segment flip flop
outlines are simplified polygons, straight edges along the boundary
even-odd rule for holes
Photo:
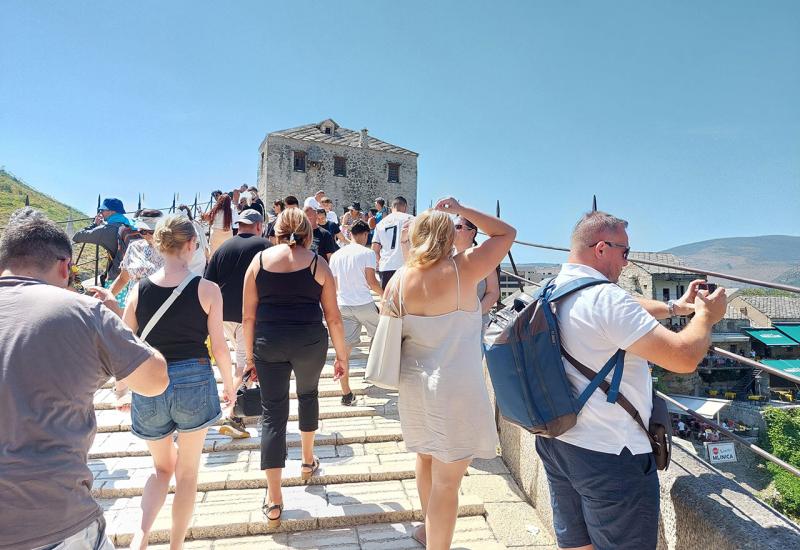
[[[304,463],[301,464],[301,478],[303,481],[307,481],[311,479],[318,470],[320,466],[320,461],[318,457],[314,456],[312,463],[308,464]],[[310,468],[310,471],[304,471],[303,468]]]

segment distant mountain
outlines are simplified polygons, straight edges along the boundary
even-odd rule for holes
[[[688,265],[715,271],[725,272],[751,278],[796,285],[800,284],[800,237],[785,235],[768,235],[764,236],[723,238],[698,242],[679,246],[663,251],[683,258]]]
[[[5,170],[0,169],[0,227],[4,227],[13,211],[24,206],[26,194],[29,198],[30,206],[43,211],[54,221],[66,221],[71,214],[73,219],[86,218],[87,215],[70,206],[66,205],[26,184]],[[76,222],[76,229],[84,227],[88,221]]]

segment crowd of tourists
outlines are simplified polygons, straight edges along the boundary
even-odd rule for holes
[[[323,190],[300,202],[294,195],[275,200],[268,210],[254,187],[242,186],[229,193],[214,191],[212,208],[195,220],[189,207],[167,216],[156,210],[140,210],[130,220],[118,198],[105,199],[93,223],[73,236],[74,243],[95,243],[108,252],[109,262],[99,285],[72,293],[72,244],[64,231],[40,212],[27,207],[14,213],[0,241],[0,410],[5,427],[0,434],[0,548],[114,548],[106,537],[102,510],[92,497],[92,475],[85,462],[96,429],[93,392],[113,377],[118,409],[131,409],[131,432],[146,442],[154,467],[141,500],[142,515],[130,547],[143,549],[175,477],[170,546],[181,549],[193,513],[203,446],[209,427],[235,438],[251,437],[243,419],[233,414],[238,389],[258,383],[261,400],[261,467],[268,479],[262,514],[271,529],[279,527],[285,506],[280,482],[286,464],[291,375],[295,377],[301,445],[301,478],[307,481],[319,474],[320,461],[314,452],[314,436],[319,424],[319,384],[329,345],[334,348],[333,372],[342,389],[341,405],[354,405],[348,362],[364,331],[372,338],[383,316],[402,318],[399,389],[399,419],[407,450],[417,454],[416,481],[425,521],[412,535],[424,548],[449,549],[456,522],[460,482],[472,460],[497,456],[498,434],[483,372],[482,336],[500,294],[496,269],[513,244],[516,232],[509,224],[448,197],[414,217],[404,197],[378,198],[367,213],[354,201],[340,218]],[[537,437],[536,446],[550,485],[556,537],[561,548],[656,548],[659,507],[658,480],[650,443],[629,414],[596,392],[589,397],[574,427],[556,438]],[[588,287],[558,303],[557,310],[565,353],[597,371],[619,350],[626,350],[620,388],[646,425],[653,405],[648,360],[677,372],[692,372],[707,350],[711,327],[726,312],[723,288],[708,296],[694,281],[681,299],[668,303],[634,298],[613,283]],[[615,283],[629,255],[627,221],[594,211],[582,217],[573,230],[570,257],[553,283],[557,287],[587,276]],[[692,314],[693,318],[678,335],[664,328],[656,319]],[[589,381],[565,360],[564,373],[578,396]],[[211,357],[223,382],[219,394]]]

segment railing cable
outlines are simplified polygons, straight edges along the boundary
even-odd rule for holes
[[[628,260],[632,263],[649,265],[658,267],[669,268],[696,274],[710,276],[728,280],[796,293],[800,293],[800,287],[748,278],[740,276],[686,266],[635,258]],[[514,243],[526,246],[548,250],[567,252],[571,251],[568,248],[558,247],[523,241],[515,240]]]

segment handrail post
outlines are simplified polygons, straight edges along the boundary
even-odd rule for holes
[[[95,265],[94,282],[95,286],[98,286],[99,280],[99,245],[95,244]],[[99,211],[101,202],[101,197],[98,193],[97,206],[96,212]]]

